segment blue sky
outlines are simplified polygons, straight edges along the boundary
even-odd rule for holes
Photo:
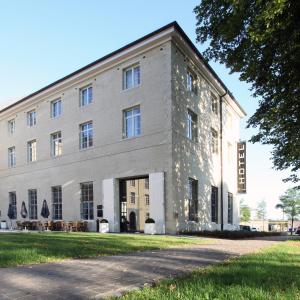
[[[195,43],[195,17],[192,10],[200,1],[161,0],[143,1],[132,0],[128,1],[60,0],[43,1],[33,0],[20,1],[12,0],[8,1],[0,0],[0,80],[1,84],[0,101],[0,108],[23,97],[89,63],[154,30],[170,22],[176,20],[191,39]],[[281,213],[273,208],[278,200],[278,196],[284,192],[292,184],[284,184],[281,179],[288,176],[288,172],[280,172],[273,170],[270,155],[271,148],[266,146],[248,144],[247,155],[248,194],[243,197],[254,209],[258,200],[264,199],[268,202],[269,217],[280,217]],[[225,67],[215,63],[210,63],[247,112],[249,117],[257,108],[257,100],[252,98],[247,84],[239,81],[237,74],[229,75]],[[241,123],[241,138],[248,140],[255,131],[251,129],[245,129],[246,119]],[[198,44],[199,51],[203,51],[204,47]]]

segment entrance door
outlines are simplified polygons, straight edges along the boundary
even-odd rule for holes
[[[135,231],[137,230],[136,223],[136,216],[135,212],[131,212],[129,216],[129,230],[131,231]]]

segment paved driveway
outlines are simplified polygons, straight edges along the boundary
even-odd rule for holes
[[[11,268],[0,268],[0,299],[79,299],[99,299],[118,294],[130,289],[142,287],[147,283],[151,283],[162,278],[171,277],[187,272],[199,267],[203,267],[221,262],[231,257],[249,253],[274,244],[287,238],[285,237],[274,237],[249,240],[240,240],[236,241],[215,239],[207,239],[208,243],[196,246],[163,250],[140,252],[129,254],[77,260],[67,260],[63,262]]]

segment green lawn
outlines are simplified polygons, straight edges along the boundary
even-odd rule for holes
[[[146,299],[165,300],[178,299],[185,300],[190,299],[194,300],[199,299],[238,300],[254,299],[259,300],[300,299],[300,241],[289,241],[280,244],[256,254],[244,256],[238,259],[234,259],[221,265],[215,266],[205,269],[199,270],[187,276],[182,277],[175,280],[167,280],[163,281],[153,288],[146,288],[140,291],[130,293],[117,300],[141,300]]]
[[[0,235],[0,267],[5,267],[29,264],[42,263],[56,261],[69,258],[80,258],[123,253],[137,251],[156,249],[161,249],[176,246],[183,246],[191,244],[203,243],[203,239],[163,236],[149,236],[141,234],[108,234],[86,233],[5,233]]]

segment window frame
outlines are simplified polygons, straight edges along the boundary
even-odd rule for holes
[[[127,139],[134,138],[141,136],[141,110],[140,105],[136,105],[136,106],[123,110],[123,139]],[[127,120],[131,120],[131,133],[129,133],[127,126]],[[131,112],[131,114],[130,116],[126,116],[126,113],[128,113]],[[138,108],[138,113],[134,113],[135,109],[136,111]]]
[[[192,221],[197,222],[198,220],[198,180],[197,180],[193,178],[188,178],[188,221]]]
[[[141,84],[141,70],[140,63],[137,63],[123,69],[122,72],[122,82],[123,90],[129,90],[140,86]],[[131,71],[131,78],[132,86],[128,86],[126,73],[128,72]],[[136,81],[135,74],[136,76],[135,69],[139,68],[138,69],[138,71],[137,84]]]
[[[51,134],[50,135],[50,153],[51,157],[58,157],[62,155],[62,135],[61,131],[58,131]],[[55,135],[58,135],[59,133],[60,137],[55,137]],[[58,142],[58,144],[55,143]],[[58,153],[56,152],[57,150],[58,152]]]
[[[62,102],[61,98],[57,98],[59,99],[56,99],[52,101],[51,100],[50,107],[50,115],[52,119],[54,119],[59,118],[62,114]],[[57,111],[53,108],[55,108],[55,104],[58,104],[56,103],[60,103],[58,111],[59,112],[56,116],[55,114],[55,111]]]
[[[15,220],[17,219],[17,200],[16,191],[12,191],[10,192],[9,193],[9,205],[13,206],[12,207],[13,213],[14,214],[12,218],[10,219]],[[14,195],[14,198],[10,197],[13,195]]]
[[[16,150],[15,146],[13,146],[8,148],[8,167],[11,168],[15,167],[16,165]],[[11,151],[12,150],[14,151]]]
[[[79,89],[79,107],[84,107],[88,106],[93,103],[94,93],[93,86],[94,85],[90,84]],[[83,92],[86,91],[87,91],[87,98],[86,102],[84,101],[83,100]],[[90,98],[91,96],[91,100]]]
[[[37,140],[35,139],[32,140],[27,142],[27,162],[29,163],[36,162],[37,160]],[[33,148],[32,146],[34,143],[35,147]]]
[[[57,221],[58,220],[63,220],[62,199],[62,186],[60,185],[56,186],[52,186],[51,189],[51,195],[52,213],[52,219]]]
[[[187,116],[187,137],[188,139],[193,141],[196,142],[198,141],[198,115],[192,111],[193,110],[188,109]]]
[[[37,220],[38,218],[38,211],[37,194],[37,190],[35,189],[29,189],[28,192],[28,203],[29,213],[28,215],[30,220]],[[31,198],[32,194],[34,197],[35,198]]]
[[[34,109],[27,112],[27,126],[32,127],[36,126],[37,122],[37,116],[36,109]]]
[[[150,205],[150,199],[149,194],[145,194],[145,205],[148,206]]]
[[[86,182],[80,183],[80,211],[81,219],[84,220],[94,220],[94,190],[93,183],[91,180],[90,182]],[[84,204],[88,204],[87,205],[85,209]],[[83,190],[83,188],[87,188],[87,190]],[[87,196],[85,200],[84,197]]]
[[[219,201],[218,197],[219,197],[218,187],[212,185],[211,188],[211,222],[218,224],[218,219],[219,209],[218,204],[219,206]]]
[[[16,129],[16,125],[15,118],[8,120],[8,133],[12,135],[14,134]],[[10,125],[14,124],[13,125],[13,126]]]
[[[218,154],[219,152],[219,136],[218,131],[211,127],[211,141],[212,153],[214,154]]]
[[[228,222],[226,223],[230,224],[233,224],[233,194],[230,192],[228,192],[228,207],[227,216]]]
[[[88,121],[79,125],[79,149],[81,150],[85,150],[93,147],[94,145],[94,134],[93,129],[94,131],[93,121]],[[89,126],[87,125],[91,125],[91,128],[86,128],[88,129],[83,130],[84,126]],[[86,141],[86,146],[84,146],[85,144],[83,141],[86,137]],[[86,136],[87,137],[84,136],[86,131]]]
[[[130,192],[130,204],[131,204],[135,205],[136,203],[136,193],[134,192]]]
[[[218,97],[215,93],[211,92],[210,95],[211,93],[211,109],[214,114],[218,116],[219,114],[219,104]]]
[[[197,85],[198,81],[198,77],[195,72],[189,68],[187,69],[187,73],[186,86],[188,91],[194,93],[196,96],[198,93],[198,87]]]

